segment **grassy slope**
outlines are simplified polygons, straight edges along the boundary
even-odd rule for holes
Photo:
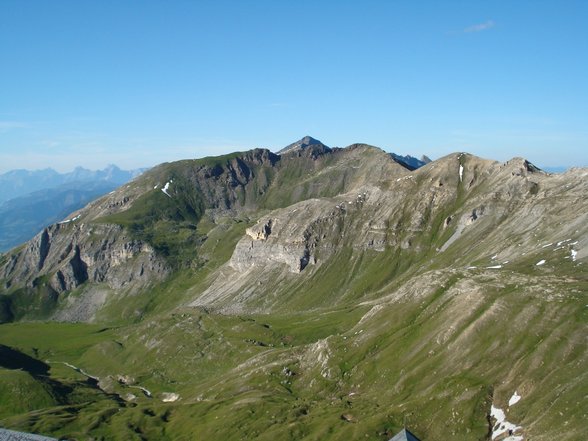
[[[24,413],[1,421],[9,426],[28,430],[41,428],[58,435],[102,434],[109,439],[132,439],[139,430],[146,439],[190,439],[196,436],[211,439],[386,439],[406,418],[418,434],[429,440],[443,440],[450,433],[455,440],[485,439],[488,429],[486,417],[491,402],[503,409],[515,389],[524,397],[509,413],[509,420],[523,426],[534,438],[580,440],[586,391],[586,316],[581,279],[564,284],[539,273],[536,286],[517,286],[523,279],[518,271],[498,279],[493,271],[436,273],[432,284],[427,281],[417,296],[405,295],[365,316],[371,305],[339,308],[320,312],[258,316],[220,316],[190,309],[168,313],[136,325],[104,330],[87,325],[61,324],[3,324],[1,342],[44,357],[67,360],[99,376],[129,374],[155,394],[155,399],[141,398],[114,413],[115,406],[108,400],[85,406],[74,421],[59,407],[42,415]],[[178,392],[182,398],[176,403],[161,403],[161,392]],[[76,374],[60,367],[52,375],[74,379]],[[410,286],[390,291],[390,295],[412,293]],[[569,293],[561,297],[546,296],[550,291]],[[340,418],[345,414],[355,422],[349,423]],[[55,420],[64,425],[56,430]],[[568,428],[562,435],[561,424]],[[285,374],[287,367],[294,375]]]

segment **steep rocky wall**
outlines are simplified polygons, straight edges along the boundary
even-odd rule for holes
[[[395,257],[393,267],[409,269],[403,262],[417,261],[422,265],[467,267],[478,261],[487,261],[486,266],[498,269],[525,259],[549,242],[556,243],[567,239],[574,244],[573,259],[586,254],[585,242],[588,238],[585,172],[574,172],[565,177],[543,173],[522,159],[515,159],[503,164],[463,154],[454,154],[430,164],[412,173],[391,177],[384,185],[355,187],[354,191],[331,198],[309,199],[282,209],[273,210],[248,229],[236,246],[231,259],[207,289],[194,300],[194,305],[218,308],[227,312],[247,311],[249,304],[256,311],[269,311],[258,305],[264,304],[270,309],[281,302],[267,294],[298,284],[317,273],[320,267],[347,249],[358,256],[366,252],[391,252]]]
[[[138,289],[150,281],[163,279],[169,271],[164,261],[158,257],[149,245],[133,239],[119,225],[78,223],[74,222],[51,225],[45,229],[18,251],[10,255],[5,263],[0,269],[0,278],[6,281],[5,288],[9,288],[14,284],[20,284],[32,287],[40,277],[46,277],[51,287],[58,293],[73,290],[86,282],[97,283],[104,283],[114,290],[133,285]]]

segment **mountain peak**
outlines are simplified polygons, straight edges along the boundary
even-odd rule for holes
[[[300,142],[306,145],[309,145],[322,144],[322,142],[312,137],[307,135],[297,142]]]
[[[303,150],[311,146],[317,146],[329,148],[320,141],[308,135],[293,143],[278,151],[279,154],[283,154]]]

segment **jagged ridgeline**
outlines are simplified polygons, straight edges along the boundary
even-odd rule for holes
[[[45,318],[56,314],[59,319],[90,320],[106,301],[144,290],[149,285],[160,282],[188,268],[192,270],[202,268],[210,257],[209,248],[218,246],[207,242],[212,235],[217,243],[225,232],[243,234],[246,227],[252,226],[259,217],[269,211],[301,202],[343,194],[370,181],[382,183],[406,170],[381,150],[359,144],[345,149],[331,149],[310,138],[314,143],[299,146],[279,155],[260,149],[223,156],[181,161],[158,166],[114,192],[45,230],[29,243],[4,257],[1,273],[5,282],[3,317],[5,321],[14,318]]]
[[[308,136],[276,153],[263,149],[160,165],[39,233],[34,239],[0,257],[0,349],[16,362],[1,364],[0,425],[18,430],[72,438],[119,439],[389,439],[406,423],[419,438],[429,440],[581,440],[585,434],[586,396],[588,392],[587,301],[588,171],[582,168],[555,175],[545,173],[519,157],[503,164],[459,152],[434,161],[395,155],[362,143],[333,149]]]

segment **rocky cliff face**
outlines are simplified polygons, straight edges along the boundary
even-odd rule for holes
[[[368,253],[394,253],[401,272],[412,273],[415,267],[403,266],[403,261],[429,261],[432,266],[445,265],[475,266],[486,259],[488,267],[512,266],[537,251],[538,241],[557,243],[568,238],[575,243],[574,256],[585,256],[588,250],[584,245],[588,239],[585,171],[578,170],[565,176],[552,175],[542,172],[523,159],[514,159],[504,164],[480,159],[466,154],[454,154],[436,161],[413,172],[408,172],[379,181],[377,185],[358,184],[352,191],[333,197],[306,200],[262,216],[242,237],[221,274],[192,304],[196,306],[217,307],[226,312],[247,311],[266,311],[283,306],[283,297],[277,295],[268,303],[267,291],[258,287],[271,282],[279,292],[297,283],[292,275],[305,273],[304,280],[321,273],[320,267],[326,264],[330,271],[338,271],[329,264],[344,250],[352,250],[349,259]]]
[[[156,256],[153,249],[147,244],[136,241],[123,231],[122,227],[115,225],[68,224],[54,224],[45,229],[19,251],[10,255],[3,267],[0,276],[5,280],[8,289],[14,280],[31,287],[40,278],[48,276],[50,286],[58,293],[73,290],[86,282],[107,284],[111,289],[117,290],[134,283],[138,288],[145,285],[151,279],[160,280],[167,274],[168,269],[163,261]]]

